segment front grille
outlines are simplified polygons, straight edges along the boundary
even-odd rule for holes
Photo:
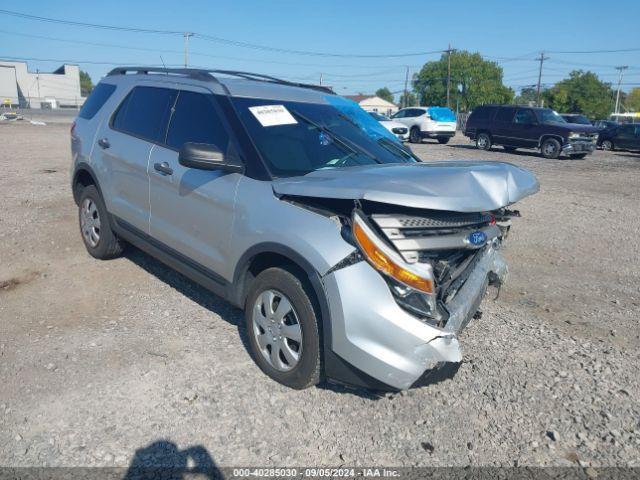
[[[434,213],[427,216],[387,215],[374,215],[374,221],[382,228],[414,228],[437,229],[463,227],[485,224],[491,221],[491,215],[487,213],[457,213],[443,214]]]
[[[395,134],[406,134],[408,130],[406,129],[408,128],[394,127],[396,128],[392,128],[392,132]]]

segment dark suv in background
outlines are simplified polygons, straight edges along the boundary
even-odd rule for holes
[[[593,126],[568,123],[556,112],[548,108],[537,108],[525,106],[505,105],[486,105],[475,108],[467,122],[464,133],[468,137],[476,142],[477,147],[484,150],[488,150],[494,145],[501,145],[508,151],[513,151],[517,148],[539,149],[543,157],[551,159],[557,158],[562,154],[568,155],[573,158],[583,158],[595,149],[599,131]]]

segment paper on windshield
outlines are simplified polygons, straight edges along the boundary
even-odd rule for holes
[[[297,122],[287,109],[282,105],[265,105],[263,106],[259,106],[249,107],[249,109],[263,127],[266,127],[282,125],[296,124]]]

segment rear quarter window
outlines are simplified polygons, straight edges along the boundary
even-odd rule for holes
[[[103,83],[99,83],[93,90],[83,105],[78,114],[78,117],[89,120],[93,118],[117,88],[113,85]]]
[[[490,107],[477,107],[472,113],[472,117],[474,121],[485,121],[490,120],[495,109]]]

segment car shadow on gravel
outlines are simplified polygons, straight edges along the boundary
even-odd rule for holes
[[[237,327],[241,341],[247,353],[251,356],[249,344],[244,324],[242,311],[215,294],[167,266],[158,260],[133,246],[128,245],[124,257],[182,294],[199,305],[215,314],[225,321]]]
[[[483,152],[507,155],[513,155],[523,157],[533,157],[548,161],[552,161],[552,159],[545,159],[540,153],[533,150],[524,148],[512,151],[508,151],[499,147],[493,147],[488,151],[481,150]],[[476,150],[481,151],[475,145],[454,144],[446,146],[453,148],[469,150]],[[570,160],[572,161],[583,160],[588,157],[580,159],[571,157],[566,155],[563,155],[556,159],[557,160],[565,161]]]
[[[161,478],[165,480],[181,480],[189,478],[203,478],[211,480],[224,479],[222,473],[218,468],[206,448],[201,445],[192,446],[181,451],[174,442],[162,439],[154,442],[145,447],[136,450],[134,457],[131,461],[123,480],[141,480]]]

